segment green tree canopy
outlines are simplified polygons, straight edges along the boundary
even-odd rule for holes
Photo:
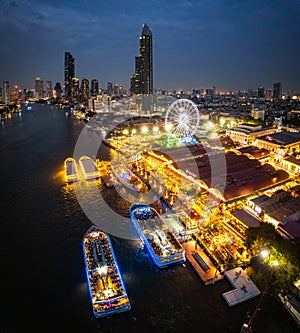
[[[262,223],[259,227],[246,229],[246,237],[245,244],[248,250],[253,256],[257,256],[263,249],[268,249],[269,253],[269,256],[266,262],[269,266],[273,266],[274,272],[276,279],[274,280],[273,287],[278,291],[284,289],[290,289],[293,283],[300,278],[300,243],[294,240],[284,238],[277,233],[274,226],[268,223]]]

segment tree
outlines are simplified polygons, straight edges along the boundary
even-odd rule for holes
[[[269,251],[269,255],[265,262],[272,267],[274,278],[272,284],[272,290],[276,293],[282,290],[287,290],[291,289],[294,282],[300,278],[300,244],[292,240],[281,237],[276,231],[274,225],[267,223],[262,223],[259,227],[246,229],[246,237],[245,244],[248,250],[253,256],[257,256],[262,250],[267,248]]]
[[[251,227],[246,230],[246,238],[245,243],[246,247],[253,255],[257,255],[261,250],[265,248],[269,248],[271,246],[275,246],[278,242],[279,237],[280,237],[277,233],[274,226],[272,224],[268,223],[263,223],[258,227]]]

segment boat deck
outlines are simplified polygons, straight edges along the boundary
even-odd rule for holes
[[[108,235],[92,226],[83,238],[83,245],[88,283],[90,295],[92,302],[94,315],[97,317],[109,316],[110,314],[122,312],[129,310],[131,307],[121,275],[118,266],[110,240]]]
[[[155,264],[159,267],[163,267],[170,264],[177,263],[185,261],[185,252],[178,240],[168,228],[155,209],[149,206],[145,205],[131,210],[131,217],[134,225],[142,241],[148,250]]]

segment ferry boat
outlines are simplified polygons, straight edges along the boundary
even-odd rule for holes
[[[130,310],[131,306],[119,268],[117,262],[109,236],[105,233],[95,226],[91,226],[85,234],[82,241],[86,272],[89,292],[92,303],[93,311],[95,317],[98,318]]]
[[[172,264],[182,263],[186,260],[185,251],[178,240],[169,229],[157,211],[149,205],[137,202],[131,205],[130,210],[130,216],[134,226],[141,240],[148,252],[155,265],[159,268],[162,268]]]
[[[65,160],[64,165],[65,169],[65,173],[66,181],[69,183],[78,181],[79,179],[78,173],[77,166],[76,162],[74,158],[73,158],[70,157]]]
[[[79,160],[79,163],[83,172],[84,176],[86,180],[91,179],[96,179],[100,177],[100,174],[98,169],[94,161],[90,157],[86,156],[81,156]]]

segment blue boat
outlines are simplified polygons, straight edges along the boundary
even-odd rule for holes
[[[112,246],[109,236],[95,226],[93,226],[88,229],[83,238],[82,242],[89,293],[91,299],[94,316],[97,318],[108,316],[112,314],[118,313],[130,310],[131,306]]]
[[[159,268],[163,268],[167,266],[183,262],[186,260],[185,251],[178,240],[169,229],[157,211],[152,207],[146,204],[137,202],[130,206],[130,217],[142,243],[143,243],[155,265]]]

